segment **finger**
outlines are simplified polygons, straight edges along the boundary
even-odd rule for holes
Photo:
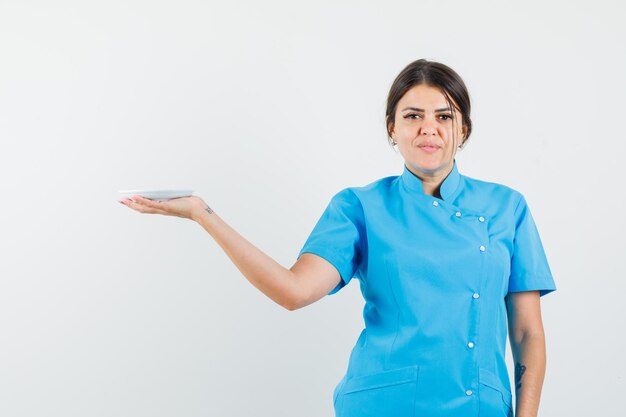
[[[161,205],[161,201],[154,200],[140,196],[141,195],[138,195],[131,197],[131,201],[132,200],[136,202],[150,207],[158,207]]]
[[[130,198],[124,198],[120,200],[117,201],[120,203],[129,206],[134,203],[136,203]]]
[[[134,197],[127,201],[127,205],[131,208],[142,213],[161,214],[169,214],[167,211],[163,210],[158,207],[158,203],[154,204],[155,203],[150,200],[143,198],[138,198]]]
[[[138,195],[136,195],[131,198],[132,201],[150,207],[154,208],[158,208],[160,206],[160,202],[155,201]]]

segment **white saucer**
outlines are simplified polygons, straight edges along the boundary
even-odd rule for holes
[[[187,197],[192,196],[193,190],[181,189],[164,189],[160,190],[154,189],[139,189],[135,190],[120,190],[119,192],[122,198],[130,198],[135,195],[154,200],[161,201],[166,201],[170,199],[182,197]]]

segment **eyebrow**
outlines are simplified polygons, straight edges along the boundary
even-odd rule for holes
[[[402,111],[412,110],[413,111],[424,112],[424,109],[417,108],[413,107],[406,107],[408,108],[404,108]],[[435,110],[435,113],[439,112],[450,111],[452,110],[448,107],[449,108],[443,108]]]

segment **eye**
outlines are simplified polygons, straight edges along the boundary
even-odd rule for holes
[[[439,116],[445,121],[447,121],[453,119],[453,116],[449,114],[443,114]],[[408,114],[403,117],[406,119],[416,119],[416,116],[420,116],[417,114]]]

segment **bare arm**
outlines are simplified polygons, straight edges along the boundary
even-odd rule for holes
[[[256,287],[271,299],[288,310],[292,311],[310,304],[320,299],[331,291],[339,282],[340,276],[337,270],[327,261],[319,256],[308,253],[303,254],[290,269],[285,268],[248,241],[220,218],[216,213],[209,209],[195,212],[192,219],[201,225],[214,239],[244,276]]]
[[[341,280],[339,272],[326,260],[314,254],[304,253],[290,269],[283,267],[244,238],[227,224],[198,196],[183,197],[164,201],[155,201],[136,195],[131,198],[122,199],[119,202],[141,213],[160,214],[190,219],[198,223],[211,235],[246,278],[256,287],[278,304],[292,311],[313,303],[329,293]]]
[[[508,322],[511,347],[515,365],[516,417],[537,417],[546,365],[545,337],[541,317],[539,291],[510,292],[507,297],[507,304]]]

